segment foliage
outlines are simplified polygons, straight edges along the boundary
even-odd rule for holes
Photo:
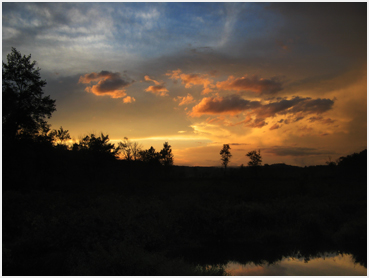
[[[229,144],[225,144],[224,143],[223,148],[220,152],[221,157],[222,165],[226,168],[228,164],[230,161],[230,159],[232,156],[229,150],[232,149],[229,146]]]
[[[256,150],[248,152],[246,155],[247,156],[251,159],[250,160],[248,163],[248,166],[261,166],[262,160],[260,152],[260,148],[258,151],[258,153]]]
[[[68,139],[71,139],[70,135],[68,131],[69,130],[64,130],[62,126],[61,126],[59,130],[53,130],[47,135],[50,136],[52,140],[57,146],[64,145]]]
[[[329,155],[328,160],[327,162],[326,160],[326,164],[329,166],[334,167],[332,166],[337,166],[339,162],[339,159],[335,160],[337,161],[332,161],[331,157]]]
[[[115,145],[110,143],[109,142],[109,135],[105,136],[102,132],[99,137],[96,137],[95,134],[87,135],[83,137],[81,141],[73,144],[72,150],[75,151],[87,152],[93,154],[100,154],[107,155],[111,157],[116,157],[119,151],[119,147],[115,147]]]
[[[139,152],[140,158],[140,160],[146,163],[153,164],[160,164],[160,153],[156,152],[154,148],[151,145],[151,148],[147,150],[143,150]]]
[[[160,156],[161,161],[164,166],[172,166],[173,164],[173,156],[171,146],[167,143],[169,142],[165,142],[163,145],[163,149],[160,152]]]
[[[345,157],[341,157],[337,160],[337,164],[338,166],[354,168],[358,167],[362,168],[360,167],[366,168],[367,160],[367,151],[366,149],[358,153],[354,153]]]
[[[2,117],[3,125],[3,138],[7,140],[14,140],[19,135],[34,136],[42,133],[49,128],[45,119],[50,118],[52,113],[56,110],[55,105],[55,101],[48,96],[43,96],[43,88],[46,84],[46,80],[41,80],[40,73],[40,68],[36,67],[36,61],[31,62],[31,55],[21,57],[21,53],[13,47],[11,53],[7,55],[7,63],[3,63],[2,73],[3,111]]]

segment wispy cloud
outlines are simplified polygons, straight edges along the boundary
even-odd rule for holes
[[[168,72],[166,75],[170,78],[174,80],[180,80],[183,82],[181,83],[185,85],[185,88],[190,88],[194,85],[202,85],[204,88],[202,92],[202,94],[208,94],[213,91],[214,86],[212,78],[211,80],[207,74],[199,74],[195,73],[187,74],[183,73],[180,69],[177,70],[173,70],[172,72]]]
[[[169,92],[164,85],[165,85],[164,82],[160,82],[150,78],[149,76],[145,76],[145,81],[149,81],[154,82],[155,85],[150,86],[146,89],[145,90],[146,92],[150,92],[158,96],[168,96],[167,92],[168,93]]]
[[[274,130],[280,128],[280,126],[281,125],[275,124],[268,129],[270,130]]]
[[[218,81],[216,85],[218,89],[223,90],[247,91],[252,91],[261,94],[274,94],[282,90],[282,85],[280,81],[276,78],[267,79],[261,78],[255,75],[251,77],[246,76],[238,78],[233,77],[235,76],[231,76],[225,81],[219,82]]]
[[[319,122],[325,124],[332,124],[337,120],[333,120],[330,118],[324,118],[321,116],[317,116],[319,117],[311,117],[309,118],[309,122]]]
[[[179,106],[185,105],[195,102],[195,101],[192,95],[188,93],[187,96],[184,97],[180,96],[176,97],[178,98],[174,98],[174,101],[180,101]]]

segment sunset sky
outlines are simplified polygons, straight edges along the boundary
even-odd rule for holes
[[[367,148],[367,2],[355,3],[106,3],[7,3],[2,2],[2,58],[5,63],[12,46],[25,55],[31,54],[47,83],[43,92],[56,100],[56,110],[49,122],[55,130],[62,126],[77,140],[88,133],[105,132],[115,143],[127,136],[130,140],[141,142],[146,150],[152,146],[159,152],[166,140],[173,147],[174,165],[221,166],[220,153],[223,144],[230,144],[232,156],[229,166],[247,165],[249,160],[245,153],[260,148],[264,164],[283,163],[299,166],[325,164],[329,157],[333,160]]]

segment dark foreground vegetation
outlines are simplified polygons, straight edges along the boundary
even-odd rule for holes
[[[225,263],[231,259],[245,263],[251,261],[258,263],[264,261],[273,262],[297,252],[308,259],[322,252],[331,251],[353,254],[356,261],[366,267],[367,207],[366,166],[366,151],[361,153],[348,165],[340,166],[335,165],[303,168],[283,166],[281,170],[271,166],[231,169],[224,175],[224,169],[214,168],[222,177],[205,177],[201,168],[152,165],[133,161],[105,160],[98,156],[84,156],[54,148],[42,150],[41,144],[35,144],[8,157],[3,164],[3,275],[224,275],[222,267],[208,269],[205,265]],[[190,170],[196,170],[194,175],[186,175]],[[363,168],[353,167],[358,162]]]
[[[42,96],[42,87],[47,83],[40,79],[39,69],[13,48],[7,64],[3,64],[3,123],[2,146],[3,150],[2,211],[2,274],[19,276],[64,275],[221,275],[226,273],[220,265],[232,259],[241,262],[274,262],[297,253],[308,260],[322,252],[337,252],[353,254],[356,261],[366,267],[367,225],[367,150],[340,159],[325,166],[301,168],[283,165],[258,166],[261,162],[260,153],[250,152],[250,157],[255,157],[253,167],[226,168],[230,156],[229,148],[225,147],[221,157],[225,168],[173,167],[173,155],[167,142],[159,153],[152,148],[144,150],[127,139],[117,147],[111,144],[107,135],[87,135],[72,145],[65,144],[70,137],[66,129],[51,130],[45,119],[55,110],[55,101]],[[117,160],[120,152],[126,160]]]

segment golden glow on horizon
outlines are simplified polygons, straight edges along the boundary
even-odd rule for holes
[[[189,136],[183,135],[172,135],[170,136],[155,136],[151,137],[131,138],[127,138],[131,141],[164,141],[162,142],[169,141],[192,141],[197,140],[197,141],[201,140],[205,140],[212,141],[207,138],[207,137],[188,135]],[[113,139],[110,141],[117,142],[122,141],[122,139]]]

